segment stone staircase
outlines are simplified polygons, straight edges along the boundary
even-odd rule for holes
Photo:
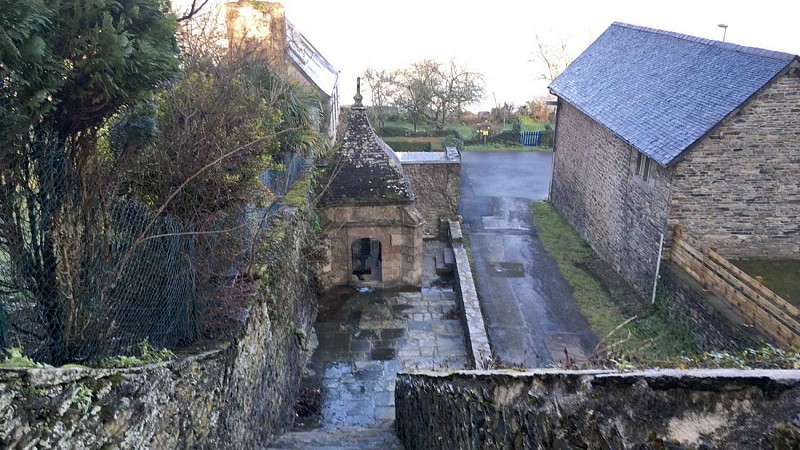
[[[353,449],[364,450],[395,450],[404,448],[396,434],[393,422],[391,425],[385,425],[366,428],[362,427],[350,427],[338,429],[329,429],[325,428],[308,431],[292,431],[282,436],[267,447],[271,449],[309,449],[332,450],[349,450]]]
[[[453,249],[450,247],[444,247],[435,257],[435,273],[440,276],[445,276],[447,277],[452,276],[455,266],[455,258]]]

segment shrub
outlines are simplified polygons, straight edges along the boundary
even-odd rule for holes
[[[554,143],[554,131],[551,129],[547,129],[547,125],[545,131],[542,131],[542,136],[540,146],[545,147],[553,147]]]
[[[501,143],[506,144],[518,144],[520,140],[520,132],[512,130],[505,130],[493,138],[492,137],[491,142]]]
[[[463,149],[465,142],[462,140],[458,138],[454,137],[446,137],[442,142],[442,147],[446,149],[448,147],[456,147],[459,151],[463,150]]]

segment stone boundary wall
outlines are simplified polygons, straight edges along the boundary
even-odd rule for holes
[[[459,306],[462,313],[461,319],[464,330],[466,342],[468,349],[468,356],[471,360],[472,367],[484,369],[490,367],[492,360],[492,354],[486,329],[467,252],[463,242],[463,237],[460,223],[456,221],[449,221],[451,242],[455,257],[456,274],[458,279],[455,285],[458,296]]]
[[[800,428],[797,423],[800,412],[800,371],[694,370],[690,371],[664,370],[625,373],[608,371],[570,371],[541,369],[527,372],[494,371],[426,372],[398,374],[396,397],[397,431],[406,448],[446,449],[521,448],[599,448],[632,449],[730,448],[745,449],[771,448],[778,442],[785,448],[797,448]]]
[[[286,227],[275,269],[267,272],[269,287],[260,292],[249,307],[243,328],[234,340],[216,349],[160,363],[125,369],[101,369],[81,367],[44,369],[0,368],[0,448],[68,448],[83,449],[108,448],[132,449],[147,448],[261,448],[290,427],[293,420],[293,406],[303,369],[309,355],[303,340],[310,332],[316,312],[316,297],[307,286],[308,266],[304,258],[303,236],[311,232],[301,214],[293,214],[280,224]]]
[[[689,326],[685,328],[691,331],[699,352],[727,350],[741,350],[760,346],[758,339],[762,337],[750,328],[745,327],[741,317],[731,312],[724,302],[702,288],[693,278],[678,267],[670,263],[664,263],[661,267],[660,275],[659,296],[656,300],[665,302],[668,317],[674,321],[689,321]]]
[[[415,204],[425,220],[423,227],[424,237],[437,239],[446,237],[448,232],[447,221],[456,217],[458,213],[458,204],[460,195],[461,163],[460,157],[456,159],[447,159],[445,152],[398,152],[402,167],[410,182],[416,199]]]

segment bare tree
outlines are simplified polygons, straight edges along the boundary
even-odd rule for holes
[[[572,60],[566,39],[550,40],[543,40],[537,33],[535,36],[537,49],[532,62],[542,65],[545,71],[541,77],[552,82],[570,63]]]
[[[470,71],[451,60],[446,68],[439,67],[438,83],[433,104],[434,126],[438,129],[443,129],[444,125],[449,114],[454,113],[459,117],[464,106],[474,103],[482,99],[484,95],[483,76],[479,73]]]
[[[432,121],[430,113],[432,104],[436,95],[439,76],[439,64],[431,59],[414,63],[409,68],[399,70],[395,72],[396,81],[393,96],[394,102],[400,109],[406,113],[416,132],[419,124]]]
[[[386,70],[379,70],[367,69],[363,75],[366,81],[370,93],[373,110],[379,126],[385,126],[386,108],[388,105],[395,80],[394,74]]]
[[[384,83],[393,88],[388,92],[394,104],[404,111],[416,130],[420,123],[429,123],[439,130],[443,129],[447,119],[454,114],[459,118],[464,107],[482,99],[485,93],[483,77],[480,73],[469,71],[466,67],[460,66],[451,60],[449,64],[445,66],[433,59],[413,63],[410,67],[387,74],[381,72],[367,71],[368,83],[372,86],[368,76],[376,78],[385,75]]]

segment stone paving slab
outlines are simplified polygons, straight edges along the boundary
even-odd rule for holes
[[[268,448],[275,449],[294,449],[347,450],[355,449],[366,450],[396,450],[404,448],[396,434],[393,426],[389,427],[348,427],[334,430],[295,432],[289,433],[283,436],[278,440],[270,444]]]
[[[334,293],[320,301],[320,309],[311,342],[313,353],[307,367],[300,391],[319,391],[321,403],[318,413],[296,418],[295,431],[312,432],[303,439],[313,439],[313,429],[323,434],[347,427],[391,427],[395,419],[394,406],[395,377],[398,372],[412,370],[459,370],[467,367],[467,352],[462,327],[453,311],[457,306],[457,299],[450,283],[445,283],[435,275],[434,255],[442,252],[443,244],[435,242],[426,242],[424,248],[425,287],[415,291],[374,291],[365,289]]]

